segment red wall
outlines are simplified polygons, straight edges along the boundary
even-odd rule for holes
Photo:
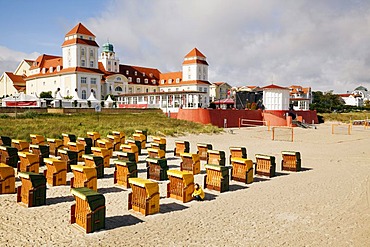
[[[289,111],[272,111],[250,110],[241,110],[229,109],[225,110],[221,109],[180,109],[177,115],[177,119],[186,120],[200,123],[205,124],[211,124],[220,127],[224,127],[224,118],[227,122],[227,127],[239,127],[239,118],[255,120],[263,121],[261,120],[270,121],[270,126],[287,126],[289,121],[287,123],[286,114]],[[319,122],[318,121],[316,111],[296,111],[298,116],[302,116],[306,123],[312,123],[313,119],[315,124]]]

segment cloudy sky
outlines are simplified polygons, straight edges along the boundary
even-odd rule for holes
[[[209,78],[210,82],[225,81],[233,86],[252,85],[264,86],[272,83],[284,86],[295,84],[312,87],[314,91],[324,91],[333,90],[338,93],[349,91],[360,85],[370,88],[370,1],[364,0],[289,0],[285,1],[263,0],[258,1],[246,0],[139,0],[135,1],[115,0],[102,1],[98,0],[32,1],[1,1],[2,13],[0,17],[2,35],[0,35],[0,72],[14,70],[20,60],[24,58],[34,58],[43,53],[57,55],[61,55],[61,46],[65,34],[80,21],[94,33],[100,46],[109,40],[114,46],[121,63],[158,68],[162,72],[179,71],[184,57],[192,48],[197,47],[207,58],[209,65]]]

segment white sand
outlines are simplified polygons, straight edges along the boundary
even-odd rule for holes
[[[276,156],[277,172],[281,171],[281,151],[288,150],[301,151],[302,166],[308,170],[296,173],[284,171],[282,175],[270,179],[262,180],[249,185],[231,181],[229,192],[222,193],[206,190],[208,201],[184,203],[171,199],[165,198],[167,181],[160,183],[160,213],[145,217],[127,208],[128,190],[114,185],[112,175],[114,168],[105,169],[106,178],[98,180],[99,192],[103,193],[106,199],[106,229],[92,234],[85,234],[69,224],[70,214],[70,206],[75,202],[67,186],[49,187],[47,191],[47,205],[33,208],[26,208],[16,203],[16,195],[0,195],[0,246],[186,246],[370,246],[370,130],[365,130],[361,127],[354,127],[352,135],[338,134],[332,136],[329,124],[318,125],[318,130],[295,128],[295,142],[280,142],[271,140],[271,133],[262,128],[234,129],[234,133],[227,133],[216,135],[192,135],[175,138],[167,138],[167,150],[173,150],[175,140],[188,140],[191,144],[191,152],[196,152],[196,142],[212,143],[214,149],[225,150],[228,162],[229,146],[246,146],[248,151],[248,157],[255,161],[254,154],[259,153]],[[174,158],[172,153],[168,153],[170,168],[179,167],[180,159]],[[145,163],[139,162],[139,177],[145,177]],[[195,182],[202,184],[204,173],[195,176]],[[139,160],[144,160],[147,155],[142,155]]]

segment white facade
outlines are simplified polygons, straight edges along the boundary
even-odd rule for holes
[[[289,100],[290,96],[289,89],[277,88],[264,88],[263,93],[263,103],[265,107],[265,110],[289,110]]]

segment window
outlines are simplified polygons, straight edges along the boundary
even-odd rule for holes
[[[207,88],[204,88],[204,92],[207,92]]]
[[[135,74],[136,77],[137,75],[137,71],[136,70],[134,74]]]
[[[117,81],[121,81],[121,78],[119,77],[116,78]]]
[[[94,61],[90,61],[90,67],[94,67]]]
[[[126,75],[129,75],[129,70],[126,70]]]
[[[128,77],[128,82],[132,82],[132,77]]]
[[[144,71],[142,74],[144,78],[146,74],[145,73]]]
[[[137,88],[136,90],[137,92],[141,92],[141,88]]]
[[[129,93],[132,93],[132,87],[129,87],[128,90]]]
[[[180,78],[176,78],[176,83],[179,83],[180,82]]]
[[[153,82],[151,83],[156,84],[156,80],[155,79],[151,81]]]
[[[189,81],[191,79],[191,75],[189,73],[188,77]]]
[[[163,78],[161,81],[161,84],[164,84],[165,82],[165,80]]]
[[[144,81],[147,85],[148,83],[148,79],[144,79]]]
[[[56,85],[56,81],[54,81],[54,85]]]
[[[148,87],[146,90],[146,93],[150,92],[149,91]]]
[[[87,78],[85,77],[81,77],[81,84],[86,84],[87,82]]]
[[[148,75],[151,77],[153,77],[153,74],[151,73]]]
[[[82,90],[82,99],[86,99],[87,93],[86,95],[86,90]]]
[[[80,38],[83,39],[83,36],[81,34]]]
[[[61,71],[60,70],[60,65],[58,65],[57,68],[57,72]]]
[[[85,56],[85,49],[83,47],[81,50],[81,55],[84,56]]]
[[[81,60],[81,66],[85,66],[85,60]]]
[[[137,78],[136,81],[138,83],[140,83],[140,78]]]
[[[115,89],[116,92],[122,92],[123,91],[122,88],[123,87],[117,86]]]
[[[108,65],[111,65],[111,61],[108,61]]]
[[[43,86],[45,86],[45,80],[43,83]]]
[[[153,89],[153,92],[156,92],[156,89]]]
[[[168,81],[169,84],[172,84],[172,81],[174,80],[170,79]]]
[[[50,67],[49,70],[50,73],[53,73],[53,67]]]
[[[94,50],[90,49],[90,57],[93,57],[93,51]]]
[[[117,64],[117,62],[114,62],[115,67]]]
[[[91,78],[90,81],[91,84],[96,84],[96,78]]]

